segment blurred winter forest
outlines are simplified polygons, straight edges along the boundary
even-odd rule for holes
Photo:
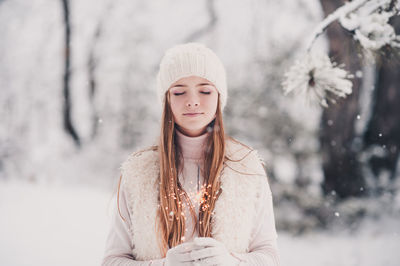
[[[13,225],[5,216],[26,219],[25,215],[11,216],[13,204],[24,198],[24,206],[29,206],[28,192],[19,190],[11,184],[29,184],[52,187],[85,187],[101,190],[108,200],[115,196],[121,162],[136,149],[155,143],[159,133],[161,107],[157,101],[155,80],[160,60],[166,49],[176,44],[192,41],[204,43],[217,53],[226,67],[229,93],[227,106],[224,111],[224,122],[228,134],[258,150],[265,162],[274,199],[276,225],[279,232],[300,236],[314,231],[346,228],[349,232],[356,231],[365,219],[380,221],[390,216],[400,228],[400,69],[399,52],[386,46],[372,55],[366,57],[361,46],[335,21],[315,43],[315,49],[327,53],[353,75],[353,93],[326,108],[307,104],[301,96],[283,95],[281,85],[284,73],[305,49],[311,33],[322,19],[344,4],[344,0],[251,0],[233,1],[221,0],[187,1],[91,0],[0,0],[0,179],[1,183],[0,210],[11,212],[0,218],[0,226]],[[390,23],[400,35],[400,18],[394,17]],[[43,202],[59,207],[52,196],[63,194],[56,193]],[[88,215],[92,205],[86,205],[79,215]],[[9,237],[0,241],[0,247],[6,246]],[[399,232],[395,230],[396,242],[400,243]],[[331,265],[371,265],[354,263]],[[83,198],[91,193],[77,193]],[[108,207],[104,204],[96,209]],[[103,231],[109,228],[96,228]]]

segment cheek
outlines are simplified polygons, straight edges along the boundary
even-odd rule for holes
[[[170,103],[171,110],[174,116],[176,117],[179,112],[180,114],[182,107],[181,108],[182,103],[182,100],[178,100],[180,99],[175,97],[173,98],[171,98]]]
[[[208,108],[210,111],[215,112],[216,112],[218,100],[218,95],[213,96],[215,97],[211,97],[213,98],[208,100],[210,101],[207,102]]]

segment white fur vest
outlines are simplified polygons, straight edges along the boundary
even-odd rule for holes
[[[261,161],[255,151],[240,143],[233,140],[226,140],[226,155],[233,161],[227,160],[221,174],[221,185],[222,191],[215,205],[212,221],[212,237],[225,244],[229,251],[242,253],[247,252],[252,237],[251,233],[256,218],[256,204],[259,199],[262,186],[268,186],[267,178]],[[121,167],[122,177],[122,184],[127,194],[127,202],[131,220],[131,237],[133,249],[131,254],[138,260],[146,260],[163,258],[158,243],[158,233],[155,229],[159,194],[159,163],[158,150],[150,148],[131,154]]]

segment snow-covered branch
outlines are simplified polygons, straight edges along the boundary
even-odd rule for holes
[[[332,63],[329,57],[325,54],[311,52],[313,53],[307,53],[302,59],[297,61],[285,74],[285,81],[282,83],[285,95],[291,92],[305,95],[307,99],[310,103],[318,103],[324,107],[328,107],[328,101],[336,104],[336,97],[345,97],[352,92],[352,82],[348,79],[353,77],[343,69],[339,67],[336,63]]]
[[[311,50],[313,45],[316,40],[326,29],[334,21],[339,20],[340,25],[348,31],[354,31],[354,38],[366,49],[373,50],[377,50],[386,45],[390,45],[394,47],[399,47],[400,38],[396,35],[392,26],[388,23],[389,18],[398,14],[398,5],[397,0],[356,0],[345,4],[329,15],[317,26],[310,36],[307,46],[307,51]]]
[[[346,4],[339,8],[331,14],[326,17],[316,28],[311,35],[310,40],[308,43],[307,47],[307,51],[310,51],[315,41],[326,29],[331,23],[337,20],[341,17],[342,17],[355,10],[366,3],[367,2],[372,0],[356,0]]]
[[[400,48],[400,38],[389,23],[390,18],[398,14],[398,0],[355,0],[345,4],[326,17],[316,28],[312,33],[307,46],[307,52],[302,60],[297,61],[285,74],[285,80],[282,84],[283,88],[285,94],[292,92],[299,94],[305,93],[310,101],[318,102],[324,107],[328,107],[328,101],[335,103],[335,97],[345,97],[352,93],[352,82],[348,79],[353,76],[335,63],[332,63],[328,55],[316,54],[311,50],[315,41],[327,28],[333,22],[338,20],[341,26],[353,34],[353,38],[359,42],[366,50],[378,50],[387,45],[393,47]]]
[[[397,7],[393,4],[393,0],[375,0],[367,3],[356,12],[354,12],[340,18],[340,24],[346,29],[350,31],[354,31],[354,39],[358,41],[365,49],[375,51],[381,49],[383,46],[388,45],[394,47],[400,47],[400,38],[396,34],[394,28],[389,23],[389,19],[393,16],[397,14]]]

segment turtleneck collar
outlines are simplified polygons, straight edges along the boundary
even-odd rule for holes
[[[176,129],[175,131],[177,136],[177,140],[181,150],[184,159],[192,159],[197,160],[201,159],[204,148],[204,144],[206,140],[209,133],[207,132],[199,136],[195,137],[190,137],[185,135],[178,130]]]

